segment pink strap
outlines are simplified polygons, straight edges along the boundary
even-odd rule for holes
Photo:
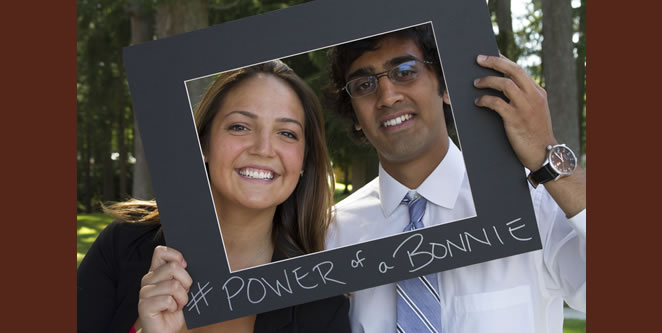
[[[135,326],[132,326],[129,331],[129,333],[136,333],[136,331],[134,327]]]

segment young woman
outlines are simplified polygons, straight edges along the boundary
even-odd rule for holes
[[[196,124],[210,182],[213,198],[231,269],[235,270],[322,250],[331,212],[332,194],[329,182],[333,177],[326,147],[321,109],[315,93],[289,68],[279,60],[221,74],[206,93],[195,113]],[[144,332],[186,332],[182,309],[186,305],[191,279],[186,270],[186,261],[176,249],[165,247],[155,203],[135,200],[112,205],[105,210],[117,219],[104,230],[92,246],[78,269],[78,331],[100,331],[127,332],[131,329]],[[343,295],[327,299],[256,315],[248,316],[199,328],[193,332],[349,332],[348,312],[349,302]]]

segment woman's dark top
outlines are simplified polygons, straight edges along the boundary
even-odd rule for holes
[[[89,250],[78,268],[77,277],[77,312],[78,332],[112,332],[127,333],[138,317],[138,303],[141,280],[149,269],[154,248],[164,243],[159,224],[151,225],[132,223],[112,222],[100,234]],[[258,313],[253,332],[350,332],[348,314],[349,300],[343,295],[321,300],[259,314]]]

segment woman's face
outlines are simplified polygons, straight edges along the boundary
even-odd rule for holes
[[[205,152],[205,160],[208,164],[212,191],[217,209],[230,209],[235,206],[258,210],[273,209],[289,197],[297,185],[303,165],[305,145],[304,128],[305,121],[303,107],[297,95],[284,80],[270,74],[260,73],[245,80],[228,92],[218,112],[212,121],[208,146]]]

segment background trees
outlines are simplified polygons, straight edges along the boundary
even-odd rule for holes
[[[272,0],[121,0],[114,1],[78,0],[78,45],[77,49],[78,75],[77,93],[78,143],[78,211],[90,212],[98,209],[98,202],[123,200],[129,197],[147,199],[153,197],[140,137],[134,119],[121,57],[121,47],[169,36],[244,17],[299,4],[305,0],[276,1]],[[585,0],[488,0],[496,37],[501,53],[523,65],[548,92],[555,133],[560,142],[568,143],[575,151],[585,155]],[[338,181],[358,188],[376,176],[377,157],[370,147],[359,146],[350,141],[345,132],[346,125],[331,112],[326,112],[327,140],[334,143],[330,149]],[[320,51],[286,59],[310,85],[317,89],[326,84],[326,56]]]

